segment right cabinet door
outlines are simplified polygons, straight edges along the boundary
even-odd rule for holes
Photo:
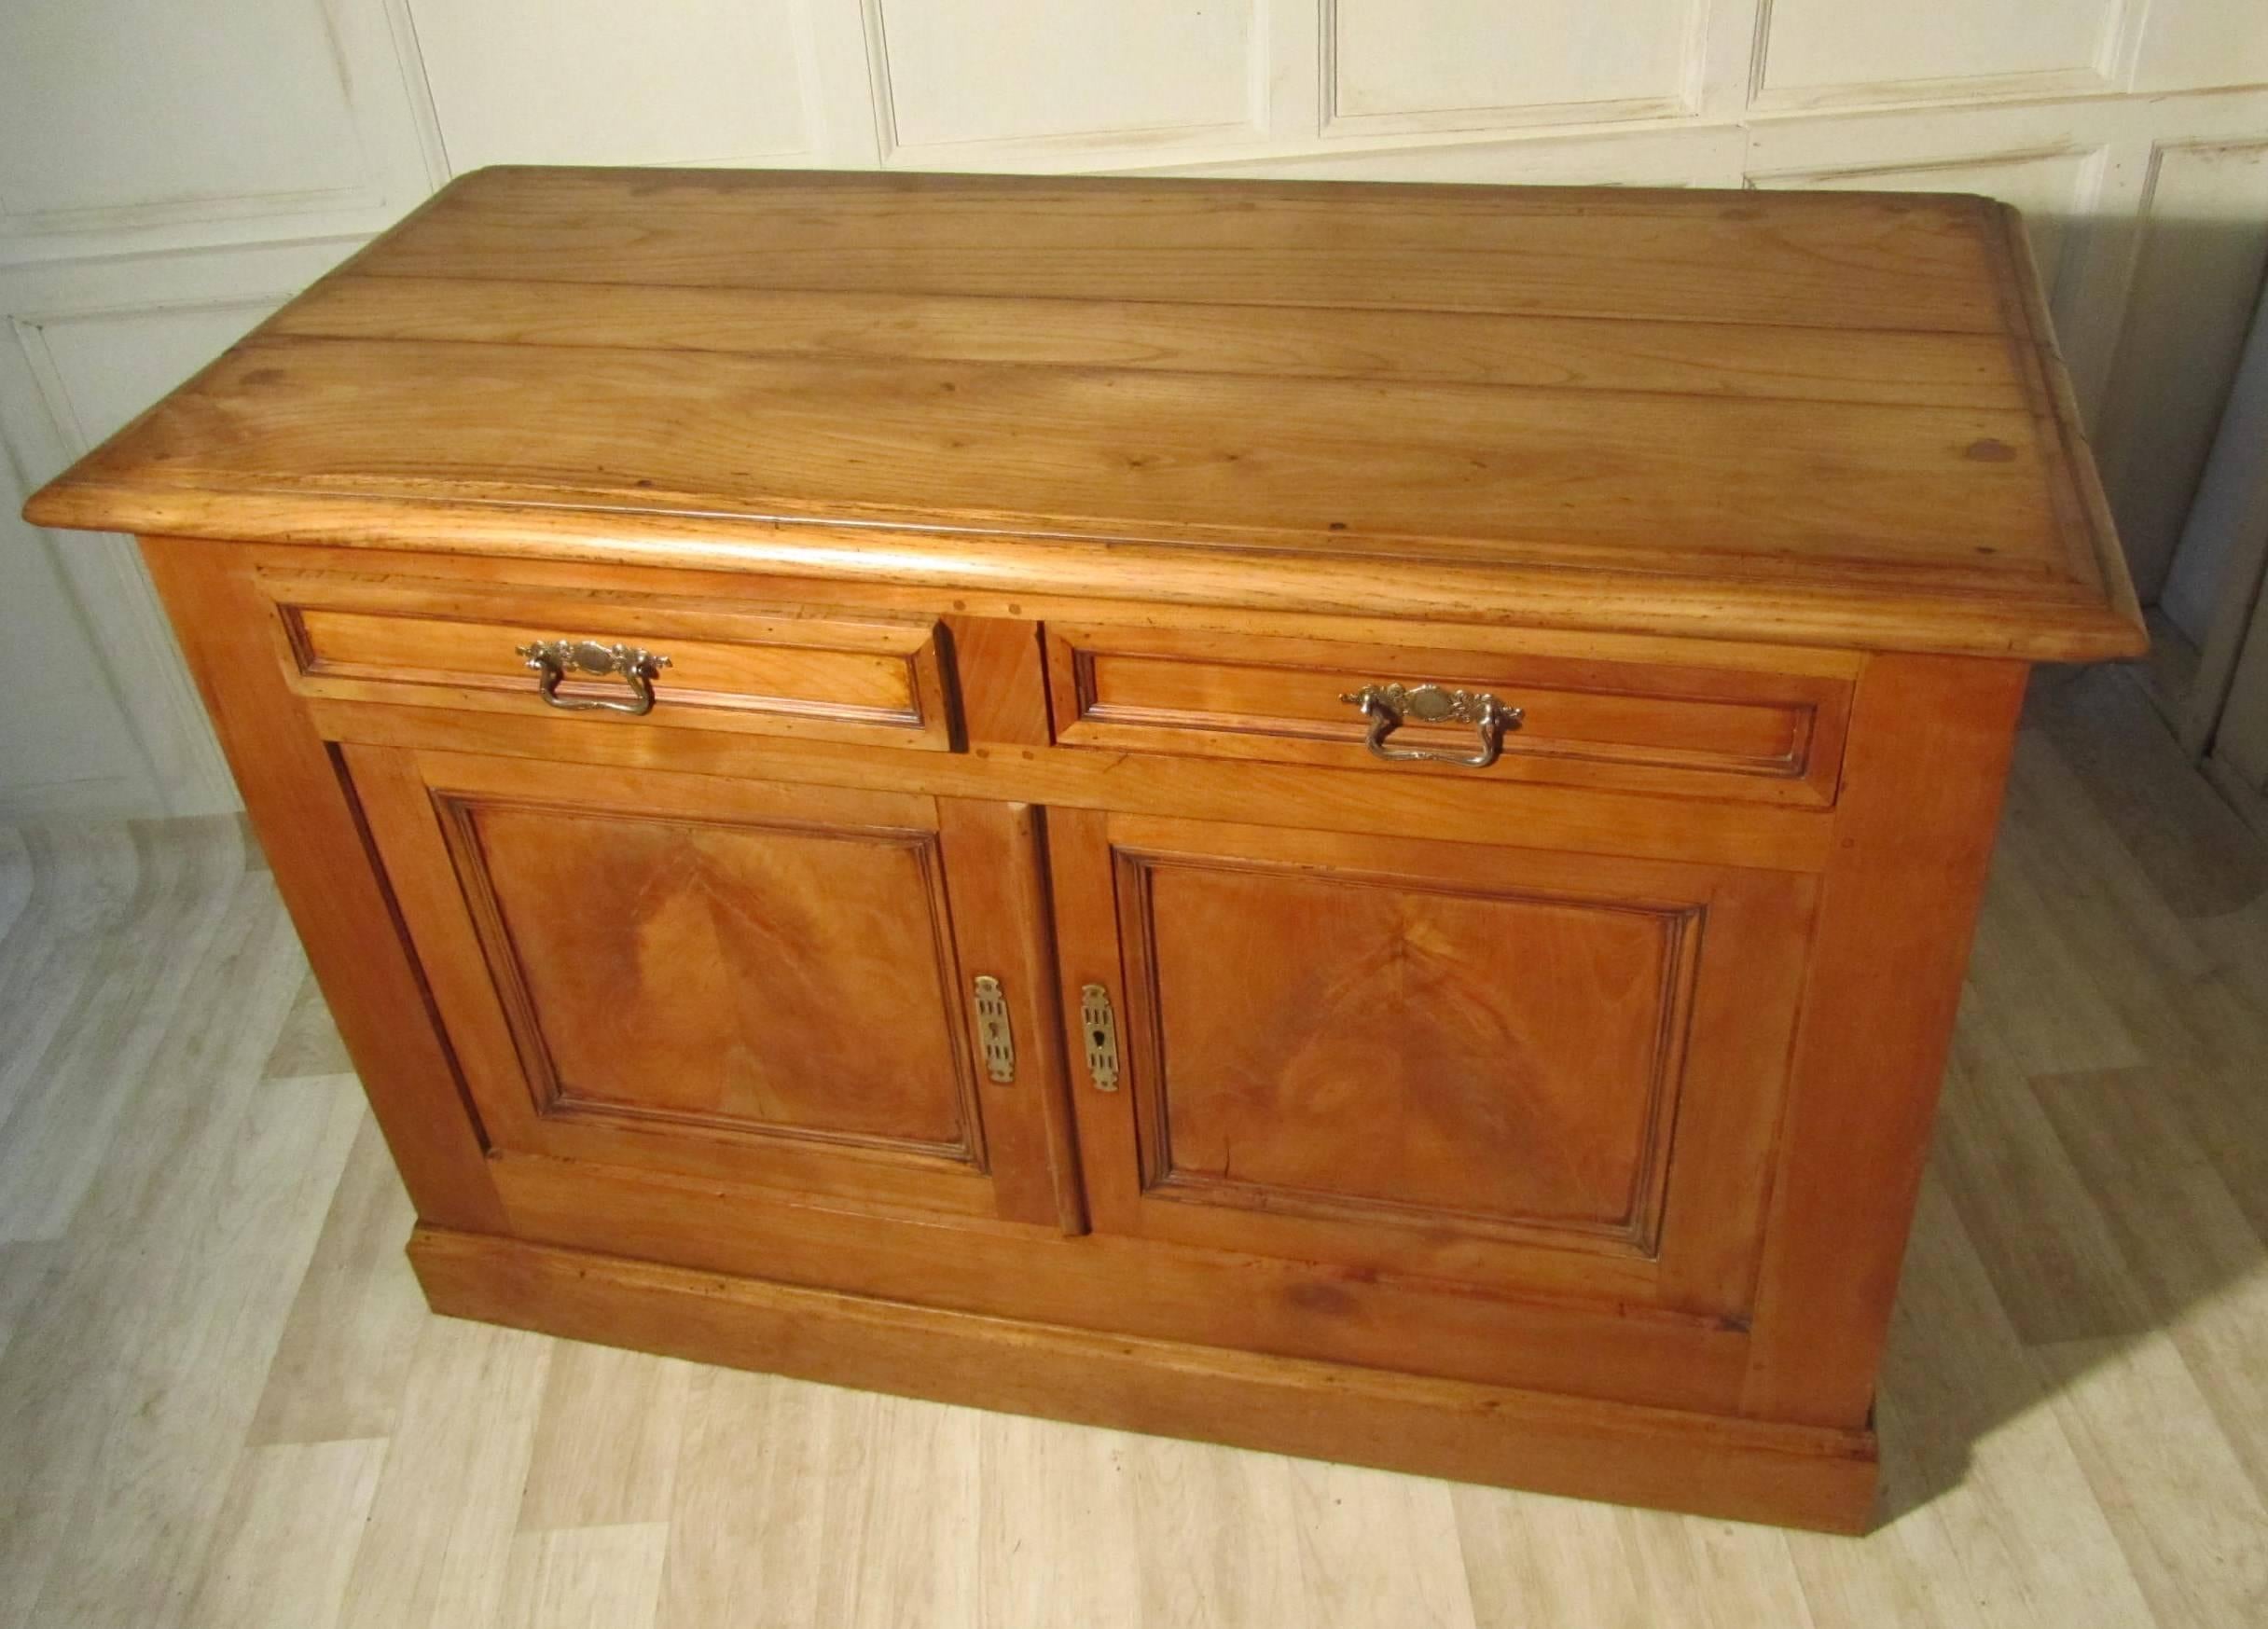
[[[1738,1319],[1749,1306],[1817,887],[1810,876],[1758,869],[1063,810],[1049,816],[1058,937],[1090,1210],[1096,1229],[1326,1264],[1355,1274],[1408,1274],[1516,1292],[1565,1293]]]

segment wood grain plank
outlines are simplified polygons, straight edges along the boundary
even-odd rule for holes
[[[2124,1258],[2103,1211],[2080,1178],[2028,1082],[1982,1023],[1957,1036],[1942,1108],[1947,1140],[1936,1167],[1994,1282],[2001,1305],[2026,1345],[2140,1333],[2153,1321],[2147,1296]]]
[[[1846,193],[1792,206],[1757,194],[1185,181],[861,175],[770,172],[582,172],[492,170],[463,178],[432,203],[412,230],[363,255],[356,269],[366,274],[1165,300],[1651,316],[1849,328],[1859,310],[1882,327],[1990,333],[2001,318],[1986,277],[1989,220],[1971,200]]]
[[[267,1079],[351,1073],[353,1066],[318,986],[310,973],[301,986],[263,1070]]]
[[[2258,1090],[2250,1070],[2239,1069],[2224,1071],[2181,1070],[2175,1073],[2167,1089],[2195,1140],[2220,1178],[2224,1187],[2257,1236],[2268,1241],[2268,1097]],[[2268,1035],[2268,1011],[2264,1011],[2257,1034]],[[2268,947],[2268,933],[2261,933],[2257,943]]]
[[[1449,1488],[1421,1479],[1140,1437],[1127,1439],[1114,1475],[1131,1539],[1141,1557],[1176,1556],[1181,1566],[1148,1565],[1120,1609],[1143,1625],[1189,1626],[1277,1622],[1406,1624],[1426,1629],[1473,1629],[1476,1621],[1462,1568]]]
[[[32,501],[38,522],[179,534],[657,559],[1022,592],[1099,591],[1178,601],[1640,630],[1676,625],[1709,637],[2073,657],[2138,652],[2139,617],[2007,217],[1984,200],[1883,195],[1715,194],[1129,180],[515,170],[463,178],[322,288]]]
[[[34,866],[21,832],[13,825],[0,827],[0,958],[5,958],[9,932],[31,904],[40,874]],[[5,980],[0,980],[0,989],[6,988]]]
[[[1289,1459],[1273,1468],[1288,1487],[1302,1583],[1308,1599],[1307,1622],[1404,1622],[1415,1629],[1474,1629],[1475,1618],[1461,1566],[1460,1548],[1449,1487],[1437,1481],[1343,1465]]]
[[[1269,546],[1326,559],[1384,553],[1401,557],[1827,578],[1901,565],[1962,586],[2023,589],[2061,576],[2063,545],[2045,504],[2030,415],[2020,411],[1727,399],[1698,414],[1684,399],[1652,394],[931,363],[870,363],[709,353],[255,337],[215,363],[196,386],[78,466],[77,482],[129,481],[154,489],[602,505],[629,511]]]
[[[1832,1620],[1835,1602],[1852,1597],[1852,1572],[1871,1567],[1895,1575],[1881,1584],[1891,1599],[1918,1596],[1917,1621],[1980,1626],[2029,1622],[2108,1629],[2150,1622],[2150,1613],[2076,1456],[1973,1241],[1940,1181],[1923,1187],[1913,1232],[1908,1266],[1886,1356],[1879,1415],[1885,1443],[1882,1525],[1859,1555],[1791,1540],[1815,1613]],[[1967,1135],[1949,1127],[1945,1144]]]
[[[1631,1547],[1657,1599],[1687,1612],[1710,1629],[1736,1629],[1758,1623],[1788,1624],[1796,1629],[1812,1629],[1815,1622],[1783,1533],[1751,1526],[1692,1521],[1654,1511],[1617,1512],[1617,1524],[1636,1539]]]
[[[573,1527],[615,1527],[668,1521],[690,1374],[688,1364],[605,1347],[566,1344],[557,1348],[548,1366],[519,1517],[521,1534]]]
[[[2031,1089],[2116,1241],[2114,1248],[2150,1307],[2152,1323],[2166,1332],[2257,1490],[2268,1500],[2268,1359],[2261,1356],[2260,1332],[2268,1315],[2268,1273],[2262,1270],[2263,1245],[2186,1123],[2174,1070],[2160,1068],[2034,1078]],[[2220,1088],[2235,1096],[2247,1091],[2232,1077]]]
[[[53,1040],[15,1085],[0,1117],[0,1240],[58,1239],[97,1174],[120,1118],[179,1010],[206,947],[217,932],[230,898],[229,880],[243,870],[242,854],[225,823],[216,823],[202,842],[179,830],[162,837],[147,827],[137,834],[133,890],[120,907],[145,924],[142,933],[104,935],[104,953],[77,980]]]
[[[663,1522],[522,1533],[513,1539],[504,1598],[495,1622],[499,1629],[647,1629],[654,1623],[669,1528]]]
[[[362,1109],[342,1081],[330,1092],[256,1091],[229,1132],[228,1153],[207,1166],[217,1203],[193,1230],[138,1339],[118,1366],[110,1418],[81,1449],[90,1461],[33,1621],[60,1626],[162,1621],[190,1595],[202,1560],[197,1542],[217,1515],[228,1484],[211,1470],[215,1457],[232,1457],[257,1406],[258,1379],[287,1315],[291,1286],[304,1266],[315,1222],[336,1181]],[[269,981],[277,1017],[295,983],[287,974]],[[254,1069],[262,1049],[244,1049]]]
[[[389,1443],[381,1438],[253,1447],[240,1456],[210,1534],[201,1572],[179,1622],[201,1629],[233,1629],[256,1623],[290,1624],[296,1629],[331,1629],[343,1608],[348,1575],[378,1484]]]
[[[223,928],[207,952],[66,1234],[48,1290],[25,1313],[0,1364],[0,1457],[14,1472],[0,1479],[0,1623],[44,1622],[80,1610],[101,1622],[119,1606],[105,1591],[165,1590],[196,1512],[223,1490],[202,1469],[213,1454],[233,1455],[256,1398],[234,1366],[264,1367],[307,1248],[288,1225],[319,1213],[320,1196],[306,1190],[317,1153],[293,1138],[310,1134],[327,1150],[328,1116],[352,1098],[285,1094],[270,1112],[253,1118],[258,1063],[298,980],[299,959],[264,873],[232,885]],[[139,1545],[158,1545],[127,1575],[106,1572],[102,1559]],[[105,1523],[89,1520],[105,1495],[132,1490]],[[176,1364],[175,1354],[201,1338],[214,1343],[196,1364]],[[284,1165],[264,1172],[251,1153],[252,1142]]]
[[[15,1328],[50,1286],[62,1250],[61,1240],[0,1245],[0,1356],[4,1356]]]
[[[1313,1610],[1313,1597],[1307,1585],[1293,1485],[1279,1460],[1203,1445],[1136,1440],[1129,1448],[1125,1470],[1132,1532],[1143,1556],[1169,1554],[1181,1559],[1179,1567],[1146,1567],[1135,1598],[1141,1622],[1190,1629],[1208,1624],[1251,1622]]]
[[[2249,1623],[2268,1614],[2268,1504],[2220,1429],[2173,1340],[2164,1332],[2150,1332],[2130,1343],[2083,1341],[2036,1349],[2036,1359],[2054,1391],[2054,1405],[2142,1594],[2160,1623]]]
[[[1631,1536],[1614,1509],[1580,1501],[1459,1485],[1452,1492],[1464,1573],[1471,1595],[1475,1629],[1524,1629],[1536,1622],[1597,1625],[1601,1629],[1645,1629],[1671,1619],[1675,1608],[1657,1599],[1648,1574],[1630,1548]]]
[[[1017,302],[1011,311],[994,297],[361,275],[328,278],[273,319],[264,332],[295,337],[576,346],[807,356],[848,360],[958,361],[1307,378],[1354,378],[1485,385],[1642,391],[1691,395],[2019,409],[2027,406],[2000,341],[1988,336],[1432,311],[1339,310],[1323,324],[1311,308],[1060,299]]]
[[[15,921],[0,946],[0,1117],[7,1117],[38,1084],[40,1065],[83,1007],[82,986],[118,954],[112,941],[139,892],[143,856],[131,827],[111,822],[77,830],[40,822],[12,831],[11,869],[25,878]]]
[[[2268,1044],[2268,1015],[2254,1010],[2244,987],[2248,956],[2216,954],[2212,923],[2242,920],[2238,904],[2252,894],[2248,877],[2268,876],[2233,860],[2217,866],[2205,857],[2226,844],[2248,859],[2257,846],[2239,829],[2223,829],[2218,841],[2176,794],[2165,795],[2164,816],[2138,822],[2115,783],[2189,780],[2205,798],[2214,796],[2183,760],[2170,765],[2158,751],[2179,756],[2178,747],[2138,697],[2141,715],[2104,707],[2094,711],[2100,741],[2078,750],[2049,729],[2021,731],[2012,775],[2008,826],[2025,825],[2028,840],[2013,844],[2001,874],[2028,895],[2026,956],[2053,975],[2058,999],[2045,1014],[2024,1002],[2011,1007],[2030,1073],[2059,1073],[2131,1067],[2140,1062],[2178,1064],[2200,1078],[2248,1069]],[[2198,913],[2192,868],[2221,873],[2228,908]],[[2071,1044],[2055,1045],[2050,1025],[2065,1024]],[[2115,964],[2101,948],[2114,944],[2123,951]]]
[[[1162,1622],[1144,1603],[1156,1572],[1186,1573],[1195,1558],[1182,1550],[1183,1567],[1145,1567],[1145,1545],[1138,1516],[1141,1469],[1150,1452],[1167,1444],[1108,1429],[1065,1428],[1056,1422],[987,1413],[976,1423],[978,1507],[975,1530],[977,1617],[989,1626],[1063,1621],[1099,1629],[1128,1629]]]
[[[2035,860],[2020,850],[1991,875],[1968,975],[1978,1008],[1995,1013],[1994,1040],[2021,1072],[2052,1072],[2138,1065],[2146,1060],[2140,1045],[2088,961],[2086,943],[2065,932],[2037,875]]]
[[[978,1502],[975,1412],[903,1397],[842,1395],[835,1399],[836,1420],[852,1425],[842,1436],[865,1444],[851,1456],[852,1474],[836,1480],[823,1490],[823,1566],[816,1622],[843,1624],[848,1629],[891,1629],[908,1622],[973,1623],[977,1615],[977,1558],[970,1539]]]
[[[395,1429],[413,1353],[429,1315],[400,1251],[416,1217],[374,1123],[366,1116],[358,1129],[276,1347],[247,1440],[255,1445],[384,1437]]]
[[[2150,697],[2119,668],[2041,670],[2027,699],[2026,723],[2054,743],[2080,798],[2048,806],[2064,813],[2067,835],[2115,838],[2172,914],[2186,920],[2234,913],[2268,894],[2268,850],[2248,837],[2241,817],[2196,774],[2180,742],[2166,733]]]
[[[885,1629],[906,1622],[971,1625],[978,1622],[976,1414],[967,1410],[757,1376],[727,1375],[702,1371],[690,1411],[658,1623],[665,1628],[745,1622],[808,1622]]]
[[[492,1622],[505,1598],[517,1514],[530,1460],[552,1342],[512,1331],[436,1318],[422,1332],[380,1485],[350,1573],[343,1623],[349,1629],[430,1629]]]
[[[841,1394],[828,1387],[767,1375],[698,1366],[689,1379],[657,1622],[660,1629],[705,1629],[709,1625],[769,1621],[784,1623],[814,1622],[822,1567],[827,1562],[822,1499],[815,1496],[855,1466],[860,1442],[829,1430]]]

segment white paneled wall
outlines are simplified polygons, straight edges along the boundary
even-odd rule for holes
[[[1706,0],[1537,0],[1515,7],[1494,0],[1323,0],[1328,62],[1326,129],[1338,135],[1360,130],[1471,130],[1550,122],[1678,116],[1696,111],[1700,82],[1695,49],[1708,11]]]
[[[1974,101],[1991,97],[2115,90],[2132,20],[2143,10],[2147,0],[1903,0],[1888,6],[1877,0],[1785,0],[1769,6],[1753,75],[1756,105],[1777,107],[1871,106],[1924,100]]]
[[[878,0],[869,12],[873,83],[885,140],[894,159],[1002,142],[1155,138],[1177,144],[1200,135],[1222,141],[1252,141],[1265,133],[1265,0],[992,0],[979,12],[961,0]]]
[[[1383,179],[1954,189],[1992,193],[2023,206],[2145,592],[2164,579],[2268,254],[2268,4],[2261,0],[8,0],[0,15],[0,431],[16,485],[41,480],[455,173],[499,161],[1175,172]],[[130,548],[115,540],[45,538],[11,521],[0,534],[0,637],[34,665],[0,712],[0,808],[209,810],[233,796]]]
[[[673,0],[665,7],[612,0],[479,0],[470,4],[418,6],[416,43],[451,167],[460,172],[499,162],[785,164],[862,160],[872,149],[861,131],[854,152],[829,154],[809,8],[800,0]],[[862,61],[850,87],[863,119]]]

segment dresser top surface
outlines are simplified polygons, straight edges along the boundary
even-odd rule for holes
[[[2041,657],[2123,656],[2140,648],[2139,622],[2012,212],[1970,197],[505,168],[459,180],[33,500],[40,522],[187,535],[645,559],[978,587]]]

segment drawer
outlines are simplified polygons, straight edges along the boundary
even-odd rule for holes
[[[295,689],[311,697],[582,719],[592,725],[739,731],[927,750],[952,746],[951,709],[934,619],[775,608],[726,608],[693,598],[550,587],[524,588],[340,573],[263,571],[259,578],[273,606],[280,652]],[[547,646],[556,681],[523,653]]]
[[[1654,663],[1118,627],[1050,625],[1045,637],[1054,739],[1067,747],[1286,763],[1390,773],[1535,781],[1815,806],[1834,802],[1851,680],[1833,673]],[[1465,693],[1453,715],[1430,724],[1418,714],[1445,699],[1426,690]],[[1365,689],[1399,685],[1367,713],[1348,698]],[[1509,722],[1491,730],[1477,703],[1493,696]]]

